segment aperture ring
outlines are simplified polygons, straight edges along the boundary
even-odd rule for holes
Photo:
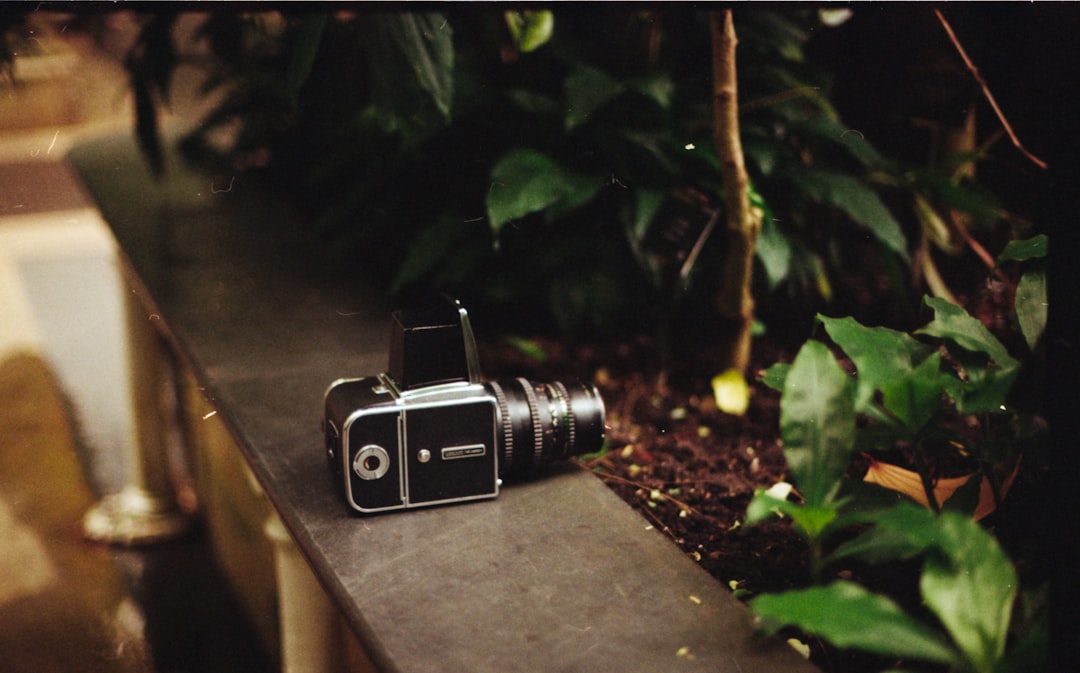
[[[564,449],[562,457],[573,455],[576,444],[576,420],[571,401],[570,394],[564,383],[557,381],[552,384],[561,397],[563,422],[566,427]]]

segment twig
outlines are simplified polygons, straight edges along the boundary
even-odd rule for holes
[[[983,92],[996,114],[1013,144],[1020,152],[1041,169],[1045,170],[1049,167],[1045,162],[1038,158],[1024,147],[1010,125],[996,101],[987,84],[959,41],[951,26],[939,8],[935,8],[934,12],[963,61],[970,72],[981,87]]]
[[[684,284],[687,282],[690,273],[706,242],[719,219],[721,209],[717,208],[713,212],[705,227],[699,235],[695,243],[680,270],[680,278]]]
[[[618,475],[593,468],[589,470],[602,479],[609,479],[634,487],[652,492],[659,490],[646,483],[635,481]],[[697,515],[701,514],[698,510],[686,503],[666,493],[659,491],[660,496],[664,499],[669,501],[680,509],[691,513]],[[588,469],[585,465],[580,465],[584,469]]]

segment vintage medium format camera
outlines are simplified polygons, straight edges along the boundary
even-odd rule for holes
[[[523,379],[481,382],[474,338],[466,310],[457,301],[450,300],[432,309],[394,312],[388,371],[376,376],[334,381],[325,394],[325,439],[330,468],[350,508],[366,513],[495,498],[504,478],[530,475],[551,461],[598,451],[605,440],[604,406],[595,386],[579,383],[537,383]]]

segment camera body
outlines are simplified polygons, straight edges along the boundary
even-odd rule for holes
[[[334,381],[324,396],[326,451],[332,473],[347,504],[358,512],[368,513],[495,498],[504,477],[529,475],[550,461],[599,450],[604,442],[604,408],[596,388],[585,384],[533,383],[523,378],[483,383],[480,378],[476,348],[467,312],[458,302],[451,300],[433,309],[394,313],[388,372],[374,376]]]

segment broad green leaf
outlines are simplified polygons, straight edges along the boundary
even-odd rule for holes
[[[635,207],[633,224],[631,230],[631,240],[639,245],[647,237],[650,227],[665,198],[665,194],[663,190],[642,188],[634,191]]]
[[[460,246],[476,232],[469,225],[445,216],[434,224],[423,229],[417,236],[408,254],[399,269],[391,291],[395,293],[403,288],[438,269],[447,266],[446,261],[455,251],[460,252]],[[458,259],[456,265],[460,265],[462,260]]]
[[[637,92],[656,102],[662,109],[669,109],[675,90],[675,84],[668,73],[658,72],[645,77],[630,80],[626,83]]]
[[[765,270],[768,284],[770,288],[774,288],[789,276],[793,254],[790,242],[771,217],[764,217],[762,223],[762,227],[757,242],[755,253]]]
[[[794,121],[792,125],[793,130],[803,132],[836,144],[844,149],[855,159],[866,168],[881,168],[886,162],[879,152],[871,145],[859,131],[846,126],[837,118],[827,115],[815,115]]]
[[[399,19],[401,35],[400,44],[411,64],[421,88],[428,93],[438,109],[446,118],[450,117],[453,87],[453,70],[454,54],[451,30],[446,16],[435,14],[401,14]]]
[[[924,302],[935,310],[935,320],[916,332],[951,340],[961,347],[970,351],[984,353],[994,360],[999,366],[1005,367],[1018,365],[997,338],[993,336],[983,323],[970,315],[962,308],[942,298],[926,296]]]
[[[827,347],[818,341],[810,340],[799,351],[785,379],[781,404],[781,432],[784,442],[784,453],[795,481],[808,506],[822,506],[834,499],[841,485],[841,478],[847,467],[855,440],[855,416],[853,386],[849,377],[840,367]]]
[[[829,557],[830,562],[847,558],[855,558],[871,563],[880,563],[908,559],[925,553],[937,543],[936,518],[933,512],[923,506],[908,502],[903,502],[892,507],[865,513],[856,517],[861,522],[874,524],[873,526],[837,548]]]
[[[783,391],[784,382],[792,365],[780,362],[773,365],[763,370],[759,374],[758,379],[768,387],[778,391]]]
[[[812,541],[820,539],[831,524],[838,519],[840,504],[832,503],[822,506],[810,506],[774,497],[759,489],[748,506],[745,524],[751,525],[767,520],[775,514],[780,514],[791,518],[799,532],[808,540]]]
[[[915,180],[915,186],[924,185],[932,190],[945,207],[967,213],[979,221],[987,222],[999,219],[1003,214],[1000,204],[992,193],[971,182],[955,181],[950,175],[934,170],[915,170],[910,173]]]
[[[550,211],[550,218],[559,218],[591,201],[601,190],[605,182],[603,178],[574,171],[563,169],[562,174],[566,189],[563,198],[553,205]]]
[[[934,352],[913,370],[897,377],[894,381],[885,382],[881,389],[884,406],[907,426],[911,431],[918,431],[928,422],[941,407],[943,393],[950,389],[952,378],[941,373],[941,354]]]
[[[443,121],[450,119],[453,95],[454,52],[451,26],[443,14],[428,13],[388,12],[366,15],[364,24],[371,49],[371,72],[378,109],[393,115],[401,126],[423,128],[429,123],[423,117],[423,108],[430,106]]]
[[[874,191],[863,181],[851,175],[828,170],[805,169],[791,175],[796,186],[805,192],[808,197],[819,203],[835,207],[846,213],[855,222],[868,229],[875,238],[890,250],[906,261],[910,261],[906,240],[899,224]]]
[[[1019,362],[1012,358],[997,338],[993,336],[983,323],[970,315],[960,307],[944,299],[928,296],[923,301],[935,310],[935,320],[915,332],[948,340],[970,353],[988,356],[992,362],[985,364],[972,357],[956,356],[964,367],[968,380],[961,390],[961,398],[955,398],[959,410],[964,413],[977,413],[985,411],[995,411],[1003,402],[1019,370]]]
[[[929,554],[920,581],[920,591],[926,605],[934,612],[971,665],[972,669],[980,673],[991,673],[1004,654],[1012,608],[1018,585],[1016,571],[992,535],[969,517],[945,511],[937,520],[940,553]]]
[[[287,73],[287,91],[290,99],[295,104],[301,89],[309,76],[320,46],[324,30],[329,16],[325,13],[305,14],[301,20]]]
[[[1046,326],[1048,315],[1048,297],[1046,273],[1042,270],[1030,270],[1023,274],[1016,288],[1015,301],[1015,307],[1019,324],[1029,348],[1034,349]]]
[[[597,110],[626,90],[624,85],[598,69],[588,66],[579,66],[565,81],[566,109],[565,125],[569,131],[586,122]]]
[[[911,616],[888,597],[873,593],[854,583],[838,581],[826,586],[759,596],[750,600],[751,609],[767,623],[778,625],[792,625],[819,636],[841,649],[853,649],[893,657],[911,658],[948,665],[956,661],[956,654],[935,630]]]
[[[915,370],[933,352],[930,347],[901,332],[883,327],[865,327],[850,317],[835,319],[818,314],[817,318],[823,325],[830,337],[852,360],[857,370],[856,409],[864,414],[872,404],[875,391],[882,391],[885,395],[886,408],[910,425],[904,411],[913,407],[914,400],[905,399],[913,390],[912,376]],[[930,373],[920,370],[924,374]]]
[[[578,193],[578,182],[553,159],[545,154],[531,149],[517,149],[502,157],[492,169],[491,185],[485,200],[490,224],[497,235],[503,225],[507,222],[550,207]]]
[[[1026,261],[1030,259],[1041,258],[1045,257],[1048,253],[1048,237],[1045,235],[1039,235],[1029,239],[1010,241],[996,260],[999,264],[1005,261]]]

